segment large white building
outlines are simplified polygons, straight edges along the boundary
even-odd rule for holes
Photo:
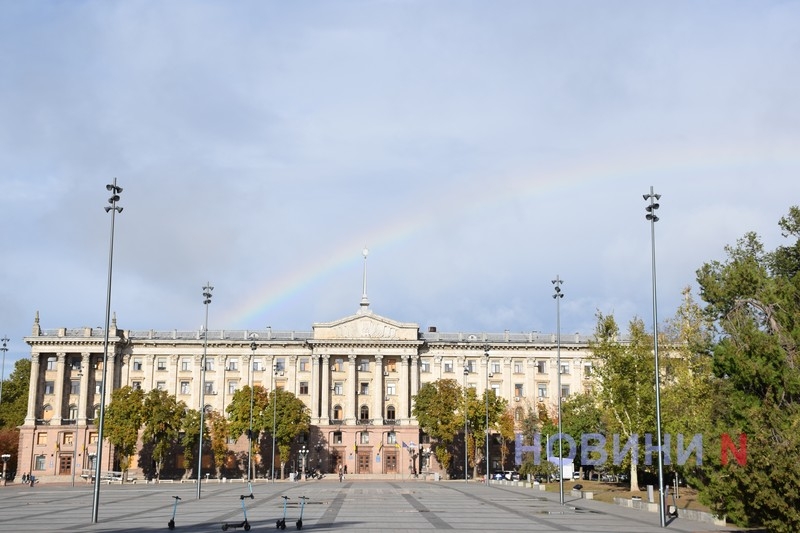
[[[293,449],[293,455],[304,443],[309,451],[308,465],[332,473],[339,464],[347,465],[350,474],[406,474],[411,469],[422,472],[439,470],[428,450],[429,443],[412,415],[413,399],[423,384],[448,377],[481,393],[487,386],[508,400],[517,420],[542,401],[554,413],[558,393],[565,397],[585,390],[591,382],[591,362],[587,336],[561,335],[561,368],[557,364],[557,340],[555,334],[523,333],[444,333],[431,326],[422,332],[418,324],[398,322],[373,313],[365,296],[356,314],[331,322],[313,324],[310,331],[208,331],[207,340],[201,331],[135,331],[118,328],[116,316],[111,324],[106,393],[123,386],[163,389],[198,410],[203,387],[206,408],[224,413],[236,390],[250,383],[270,389],[278,387],[292,392],[310,408],[312,428],[309,435]],[[103,371],[104,331],[91,328],[69,329],[41,329],[37,312],[31,335],[24,340],[31,346],[32,367],[27,415],[21,429],[18,473],[31,473],[40,479],[59,478],[94,468],[99,433],[93,421],[99,409]],[[105,443],[102,470],[114,470],[113,454]],[[233,451],[247,450],[245,436],[229,445]],[[261,455],[259,473],[266,474],[271,460]],[[177,472],[184,466],[178,454],[170,468]],[[230,463],[229,475],[235,475],[242,465]],[[207,354],[205,376],[201,367],[205,348]],[[499,468],[497,453],[493,454],[492,468]],[[559,371],[561,375],[561,391],[556,390]],[[206,454],[204,466],[210,466],[210,454]]]

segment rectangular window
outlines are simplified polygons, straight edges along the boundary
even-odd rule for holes
[[[103,385],[102,380],[97,380],[95,384],[95,394],[99,395],[102,391],[102,387]]]
[[[342,432],[338,431],[337,431],[333,433],[333,444],[342,444]]]
[[[569,374],[570,372],[569,363],[563,363],[562,361],[560,371],[561,374]]]
[[[386,387],[387,395],[388,396],[394,396],[396,393],[396,384],[394,383],[387,383]]]
[[[490,386],[495,395],[495,396],[499,396],[500,389],[500,385],[497,383],[492,383]]]
[[[205,370],[208,371],[213,371],[214,369],[214,360],[211,358],[206,358],[205,365]]]
[[[539,398],[542,399],[547,397],[547,385],[545,384],[539,384],[537,388]]]
[[[138,390],[142,388],[141,383],[141,381],[133,381],[131,385],[132,389],[137,390]]]
[[[166,382],[162,381],[158,381],[156,384],[156,388],[157,390],[162,391],[166,390]]]
[[[468,371],[469,373],[473,373],[476,371],[475,368],[475,361],[473,360],[468,360],[470,361],[466,361],[465,367]]]
[[[233,394],[236,392],[238,385],[238,381],[236,380],[230,380],[228,383],[228,394]]]
[[[397,441],[396,434],[393,430],[387,434],[387,443],[390,444],[396,444]]]
[[[342,372],[343,370],[343,359],[340,358],[336,358],[332,366],[332,371],[337,372]]]
[[[58,359],[54,356],[48,356],[46,362],[46,370],[56,370],[57,360]]]
[[[158,358],[157,363],[157,370],[160,371],[166,371],[167,367],[166,358]]]
[[[519,383],[518,383],[514,385],[514,394],[515,398],[521,398],[523,395],[523,384]]]
[[[34,466],[34,470],[45,470],[46,464],[46,456],[44,455],[38,455],[35,457]]]
[[[308,395],[309,393],[309,386],[307,381],[301,381],[299,384],[299,394],[302,395]]]
[[[592,367],[591,363],[587,363],[589,364],[584,364],[584,370],[583,375],[585,379],[587,379],[591,378],[592,374]]]
[[[453,371],[453,365],[452,361],[445,361],[444,364],[444,370],[442,370],[446,373],[452,373]]]
[[[562,385],[561,388],[561,397],[563,398],[567,398],[570,394],[570,386],[568,385]]]
[[[537,373],[542,374],[546,373],[546,362],[544,361],[537,361],[536,365],[537,367]]]
[[[38,433],[37,436],[36,444],[39,445],[46,445],[48,442],[48,434],[46,433]]]
[[[369,370],[369,360],[367,359],[361,359],[359,362],[358,367],[358,371],[361,372],[368,372]]]
[[[75,357],[70,359],[70,366],[71,370],[78,371],[82,370],[81,369],[81,359],[77,357]]]
[[[190,394],[190,382],[188,381],[181,381],[180,384],[180,393],[184,395],[186,395]]]
[[[143,367],[141,358],[134,358],[133,363],[133,370],[135,371],[139,371],[143,370]]]
[[[359,394],[364,395],[368,395],[369,393],[369,383],[367,382],[360,382]]]
[[[369,444],[369,433],[367,432],[361,432],[360,435],[360,444]]]
[[[204,384],[204,393],[207,394],[213,394],[214,391],[213,386],[213,381],[206,381]]]
[[[301,358],[299,362],[299,371],[302,372],[306,372],[310,370],[309,360],[306,358]]]
[[[514,364],[514,374],[522,374],[523,372],[523,363],[520,361],[515,361]]]
[[[182,358],[181,361],[181,371],[190,371],[191,369],[191,359],[187,358]]]
[[[70,433],[64,433],[62,439],[62,444],[66,446],[72,446],[74,441],[74,433],[68,432]]]
[[[97,444],[98,440],[98,433],[96,432],[90,432],[89,435],[88,443],[91,444]]]
[[[71,380],[70,383],[70,394],[73,395],[79,395],[80,393],[80,381],[78,380]]]
[[[499,374],[501,371],[501,367],[499,362],[492,362],[491,367],[491,372],[494,374]]]
[[[343,383],[341,382],[335,382],[333,388],[333,394],[336,395],[342,395],[343,393]]]
[[[254,359],[252,365],[253,371],[261,371],[264,369],[263,364],[261,359]]]
[[[45,383],[44,390],[44,394],[49,395],[54,394],[54,382],[52,381],[46,381]]]
[[[275,368],[276,372],[284,372],[285,370],[285,358],[281,357],[276,359]]]
[[[421,372],[424,373],[430,373],[430,362],[428,361],[422,361],[421,364]]]
[[[388,372],[396,372],[397,362],[397,360],[393,358],[389,358],[386,362],[385,369]]]
[[[238,360],[237,358],[233,358],[228,360],[228,368],[227,366],[228,371],[238,371]]]

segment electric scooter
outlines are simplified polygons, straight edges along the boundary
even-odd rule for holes
[[[171,519],[169,520],[168,525],[168,529],[171,530],[175,529],[175,520],[177,504],[179,500],[181,500],[182,499],[178,496],[172,496],[175,500],[173,508],[173,514]]]
[[[278,529],[285,530],[286,526],[286,516],[287,502],[289,497],[285,495],[281,497],[284,499],[283,510],[283,518],[276,520],[276,528]]]
[[[303,525],[303,520],[302,520],[304,508],[305,504],[308,499],[307,497],[303,496],[302,495],[299,499],[301,500],[300,515],[300,516],[296,523],[297,530],[301,530]]]
[[[251,527],[247,519],[246,512],[246,508],[244,502],[245,498],[255,499],[251,491],[250,496],[244,495],[240,495],[241,504],[244,517],[244,521],[236,523],[223,523],[222,530],[225,531],[230,528],[242,528],[246,531],[250,531]]]

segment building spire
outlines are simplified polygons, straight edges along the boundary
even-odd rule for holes
[[[364,260],[363,267],[363,284],[362,297],[361,299],[359,313],[364,313],[368,311],[369,306],[369,302],[367,294],[367,262],[368,250],[365,246],[362,252]]]

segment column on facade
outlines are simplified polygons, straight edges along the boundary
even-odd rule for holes
[[[111,345],[109,346],[108,363],[108,367],[105,371],[105,378],[107,381],[105,388],[106,395],[104,399],[105,405],[109,405],[110,401],[111,395],[115,387],[116,379],[115,381],[116,369],[116,350],[115,346]]]
[[[38,395],[40,372],[40,354],[33,352],[31,355],[31,372],[29,382],[29,390],[26,416],[25,421],[25,426],[31,426],[35,424],[37,418],[36,413],[37,399]]]
[[[169,364],[168,367],[168,377],[170,385],[168,385],[168,393],[177,397],[179,393],[180,380],[179,376],[180,372],[180,358],[177,354],[173,354],[168,357]],[[130,368],[130,364],[124,362],[124,368]],[[128,382],[125,379],[123,383]]]
[[[435,381],[442,378],[442,359],[443,359],[441,355],[436,355],[433,359],[433,381]]]
[[[54,387],[54,395],[53,416],[51,420],[51,425],[61,425],[61,421],[63,416],[64,391],[64,387],[66,363],[66,354],[63,352],[58,352],[57,354],[56,373],[57,371]]]
[[[218,365],[214,367],[216,371],[214,392],[220,395],[221,400],[220,400],[215,401],[215,409],[220,409],[220,401],[221,401],[223,406],[226,390],[225,384],[226,378],[227,361],[228,357],[227,355],[219,355],[217,361]]]
[[[409,376],[409,356],[404,354],[400,356],[401,364],[400,379],[398,392],[400,401],[398,416],[401,424],[407,424],[410,417]]]
[[[512,370],[512,360],[508,357],[502,357],[502,366],[501,370],[503,377],[503,381],[501,386],[500,395],[511,400],[515,396],[513,395]]]
[[[203,409],[200,403],[200,399],[202,394],[202,390],[204,386],[203,379],[203,365],[204,363],[202,354],[194,356],[194,361],[195,363],[192,368],[192,382],[194,385],[191,389],[192,393],[191,400],[191,405],[195,408]]]
[[[358,419],[356,411],[357,407],[356,396],[356,392],[358,387],[356,371],[356,355],[351,353],[348,357],[348,366],[346,390],[346,412],[344,416],[345,423],[351,422]]]
[[[91,358],[91,354],[86,352],[81,354],[80,380],[79,391],[78,418],[76,422],[78,426],[86,426],[88,415],[87,401],[89,396],[89,378]]]
[[[311,424],[320,424],[320,397],[321,389],[320,369],[319,367],[321,358],[319,354],[311,354],[311,374],[310,389],[311,397]]]
[[[320,424],[330,424],[331,403],[330,398],[331,389],[330,356],[326,354],[322,356],[321,383],[321,388],[322,396],[321,401]]]
[[[490,367],[489,362],[485,356],[481,357],[479,367],[479,380],[478,387],[475,392],[483,391],[485,392],[489,387],[488,379],[489,369]]]
[[[383,356],[379,354],[375,356],[375,373],[374,388],[372,392],[373,401],[372,412],[372,416],[373,424],[378,425],[383,425],[383,409],[385,393],[384,373],[382,364]]]
[[[270,394],[276,389],[277,385],[276,381],[277,379],[274,366],[276,362],[276,359],[274,355],[268,355],[265,359],[265,370],[268,374],[269,380],[269,385],[264,384],[265,389],[267,389]]]
[[[420,385],[420,379],[419,356],[415,354],[410,357],[410,380],[411,384],[410,399],[410,410],[413,414],[414,403],[414,397],[418,394]],[[409,416],[413,418],[413,415]]]
[[[288,358],[288,365],[286,370],[287,390],[296,396],[298,395],[297,373],[297,369],[298,359],[297,355],[290,355]]]

